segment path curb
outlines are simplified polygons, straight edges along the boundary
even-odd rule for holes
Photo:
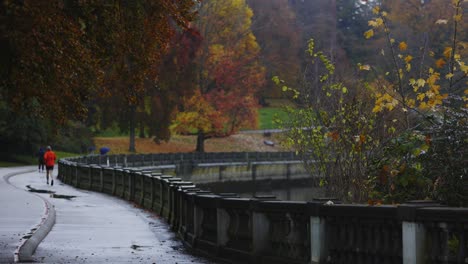
[[[14,254],[14,260],[16,263],[21,262],[32,262],[33,260],[32,256],[36,249],[40,243],[47,235],[55,224],[56,214],[54,206],[46,199],[36,194],[33,194],[43,200],[44,204],[45,210],[40,223],[27,234],[22,238],[24,239],[15,251]],[[32,172],[35,170],[28,170],[26,171],[21,171],[5,175],[4,178],[7,183],[17,188],[9,182],[9,178],[17,175]]]

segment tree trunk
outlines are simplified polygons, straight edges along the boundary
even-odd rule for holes
[[[139,124],[140,124],[139,133],[139,138],[145,138],[145,129],[144,122],[141,120]]]
[[[204,152],[204,148],[205,134],[201,131],[199,131],[197,137],[196,152]]]
[[[129,151],[132,152],[136,152],[135,143],[135,135],[136,119],[135,121],[136,107],[134,106],[130,106],[130,115],[129,140]]]

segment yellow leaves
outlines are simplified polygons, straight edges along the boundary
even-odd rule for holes
[[[364,33],[364,37],[367,39],[372,38],[370,37],[374,36],[374,32],[373,29],[371,29],[369,30]]]
[[[272,80],[276,85],[280,85],[278,84],[285,82],[282,80],[277,76],[273,76],[272,79]]]
[[[443,54],[445,58],[450,59],[450,58],[452,54],[452,48],[450,47],[446,47],[444,50]]]
[[[406,63],[410,63],[412,61],[413,57],[411,55],[407,55],[404,59],[404,60]]]
[[[446,63],[444,59],[442,58],[438,59],[435,63],[437,68],[442,68]]]
[[[426,80],[422,79],[418,79],[417,81],[413,79],[410,80],[410,85],[412,85],[414,92],[417,92],[418,90],[426,85],[429,86],[427,90],[416,94],[416,99],[420,102],[418,107],[422,110],[430,109],[442,104],[444,99],[448,98],[448,94],[441,94],[440,92],[441,86],[436,83],[440,78],[440,73],[436,72],[432,69],[429,70],[430,75]]]
[[[372,110],[373,113],[377,113],[382,111],[382,106],[380,105],[375,105],[373,109]]]
[[[406,43],[407,42],[400,42],[399,44],[399,48],[402,52],[403,51],[407,50],[407,46],[408,47]]]
[[[423,101],[425,97],[425,93],[420,93],[417,95],[417,99],[420,101]]]
[[[433,86],[440,78],[440,73],[436,72],[432,72],[432,74],[430,71],[430,75],[426,81],[429,84],[427,85]]]
[[[406,71],[409,72],[411,71],[411,64],[407,63],[409,64],[406,64]]]
[[[454,20],[457,22],[460,22],[462,19],[462,14],[459,14],[454,16]]]
[[[420,79],[417,80],[417,84],[419,87],[423,87],[425,84],[425,80],[420,78]]]
[[[377,15],[378,13],[379,15],[380,10],[380,6],[375,6],[372,10],[373,14]]]
[[[453,73],[450,73],[446,74],[445,78],[448,79],[449,79],[453,78],[454,74]]]
[[[359,64],[358,65],[359,70],[364,70],[369,71],[371,69],[370,65],[366,64],[365,65]]]
[[[387,93],[383,93],[385,94],[377,94],[376,96],[376,100],[375,105],[372,111],[372,112],[376,113],[380,112],[385,109],[387,109],[390,111],[392,111],[398,104],[399,103],[398,100],[389,94]]]
[[[421,79],[416,80],[414,79],[410,79],[409,83],[413,88],[414,92],[417,92],[419,89],[420,88],[425,86],[426,82],[425,80],[420,78]]]
[[[384,22],[382,18],[378,17],[380,18],[375,18],[377,19],[373,20],[368,21],[368,25],[374,28],[377,28],[383,25]]]
[[[421,102],[419,106],[419,107],[421,110],[425,110],[429,108],[429,106],[425,103],[427,102]]]
[[[460,65],[460,69],[463,73],[468,74],[468,64],[467,66],[464,62],[460,62],[459,65]]]

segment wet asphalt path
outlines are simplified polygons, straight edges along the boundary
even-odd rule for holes
[[[201,263],[205,264],[214,262],[189,254],[185,249],[182,244],[169,229],[168,225],[156,215],[136,207],[124,200],[104,194],[81,190],[61,183],[54,175],[55,185],[51,186],[46,184],[45,173],[33,172],[22,173],[8,178],[9,183],[4,180],[6,174],[11,173],[13,169],[0,169],[0,177],[0,253],[0,263],[12,263],[11,253],[21,243],[20,238],[36,225],[40,223],[41,216],[44,212],[44,203],[37,195],[47,200],[54,206],[56,215],[55,222],[50,231],[38,246],[32,257],[36,263],[166,263]],[[28,187],[38,190],[55,192],[53,193],[34,193],[28,192]],[[7,201],[16,201],[11,203]]]

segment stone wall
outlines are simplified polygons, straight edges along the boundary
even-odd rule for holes
[[[64,182],[80,188],[107,193],[130,201],[157,213],[167,221],[188,247],[201,254],[230,263],[403,263],[408,264],[431,263],[468,263],[468,209],[444,207],[431,202],[419,201],[406,204],[386,206],[344,205],[338,201],[318,200],[307,202],[278,201],[273,197],[240,198],[234,193],[216,194],[201,190],[194,183],[172,175],[165,175],[152,166],[172,165],[176,169],[181,160],[194,164],[182,154],[168,154],[167,158],[158,156],[159,163],[154,165],[154,156],[114,156],[95,158],[83,157],[59,161],[59,178]],[[252,177],[252,162],[265,162],[265,167],[258,163],[254,175],[260,177],[278,172],[289,174],[282,166],[278,167],[267,162],[268,153],[258,156],[239,153],[236,160],[226,158],[225,163],[211,160],[207,170],[197,171],[200,175],[214,171],[205,180],[223,179],[226,171],[240,179]],[[107,166],[107,159],[116,161],[117,167]],[[121,164],[143,166],[143,168],[121,167]],[[290,166],[289,177],[296,177]],[[202,167],[199,160],[193,171]],[[252,159],[249,163],[239,157]],[[151,166],[144,167],[151,161]]]

